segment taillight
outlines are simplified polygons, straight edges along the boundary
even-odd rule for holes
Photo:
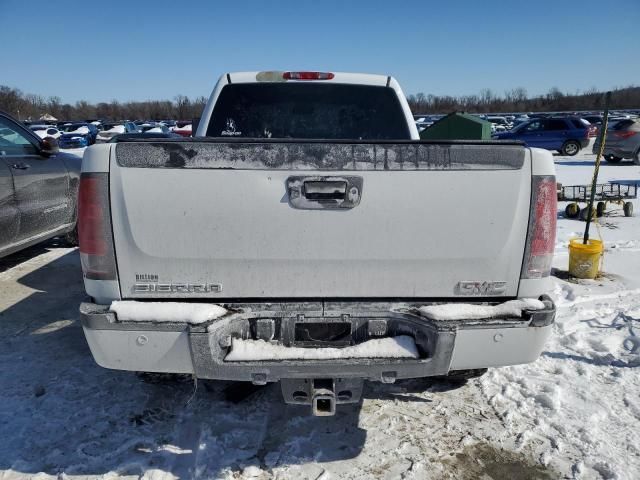
[[[81,173],[78,200],[78,233],[81,262],[85,278],[101,280],[113,280],[117,279],[116,272],[115,259],[112,235],[108,185],[108,173]]]
[[[624,139],[627,138],[631,137],[637,134],[639,132],[633,131],[622,131],[618,132],[613,133],[616,137]]]
[[[521,275],[522,279],[531,279],[549,276],[555,247],[557,212],[557,198],[556,181],[554,176],[533,176],[532,181],[532,193],[529,225],[526,243],[524,261]]]
[[[334,78],[334,74],[329,72],[283,72],[283,79],[290,80],[330,80]]]

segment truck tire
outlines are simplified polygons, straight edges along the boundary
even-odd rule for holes
[[[606,203],[601,201],[602,202],[598,202],[596,208],[596,216],[598,217],[603,217],[606,209]]]
[[[144,383],[155,385],[170,384],[189,383],[193,382],[193,376],[189,374],[161,373],[151,372],[136,372],[136,376]]]
[[[579,142],[578,142],[574,140],[567,140],[563,145],[561,151],[562,154],[566,156],[574,156],[579,152],[581,147]]]
[[[574,202],[569,204],[565,207],[565,214],[567,218],[577,218],[580,212],[580,209],[578,204]]]
[[[451,371],[445,376],[441,378],[448,381],[457,382],[465,382],[470,379],[477,378],[483,376],[487,372],[488,368],[482,368],[480,369],[458,370]]]
[[[607,155],[603,158],[609,163],[619,163],[622,159],[623,158],[612,155]]]
[[[78,246],[79,242],[78,241],[78,234],[77,223],[72,230],[68,232],[64,235],[64,241],[70,246],[74,247]]]
[[[633,215],[633,203],[631,202],[626,202],[625,204],[624,202],[623,209],[624,215],[627,217],[632,217]]]

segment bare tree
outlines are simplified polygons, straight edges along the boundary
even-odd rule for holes
[[[22,120],[36,120],[44,113],[49,113],[63,121],[96,118],[107,120],[153,120],[170,119],[187,120],[201,116],[208,99],[202,95],[192,100],[181,94],[175,96],[173,101],[153,100],[121,103],[116,100],[94,104],[82,100],[73,105],[63,103],[59,97],[53,96],[46,99],[39,95],[25,94],[17,89],[0,85],[0,109],[16,116]],[[599,110],[603,105],[603,94],[592,88],[581,94],[567,94],[556,88],[552,88],[544,95],[529,97],[526,89],[521,86],[505,91],[502,96],[487,88],[475,95],[457,96],[437,96],[432,94],[418,93],[407,97],[411,109],[415,114],[445,113],[458,110],[474,113],[503,112],[554,111]],[[632,86],[613,90],[612,99],[612,109],[640,108],[640,87]]]

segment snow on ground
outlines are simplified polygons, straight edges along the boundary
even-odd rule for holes
[[[310,418],[307,408],[283,406],[278,386],[255,387],[238,384],[197,382],[197,390],[189,377],[176,377],[162,383],[145,382],[133,373],[106,370],[95,365],[82,334],[76,309],[84,297],[77,251],[52,241],[0,260],[0,480],[32,478],[99,478],[358,479],[523,478],[636,479],[640,470],[640,348],[638,337],[640,310],[640,217],[626,218],[614,210],[599,222],[607,250],[604,262],[605,274],[599,281],[567,281],[568,240],[583,230],[583,222],[559,218],[553,293],[559,309],[554,333],[539,361],[529,365],[490,370],[487,375],[461,386],[437,379],[366,385],[361,407],[339,407],[336,418]],[[581,154],[573,158],[556,157],[559,180],[566,185],[590,181],[594,155]],[[640,165],[602,165],[601,180],[640,181]]]
[[[540,359],[531,365],[492,370],[480,381],[482,392],[514,435],[516,447],[531,446],[540,461],[571,477],[634,479],[640,475],[640,332],[640,217],[623,217],[620,207],[613,207],[599,220],[600,228],[591,228],[591,238],[600,236],[605,241],[604,276],[597,280],[567,281],[569,239],[581,236],[584,231],[584,222],[562,218],[558,220],[558,233],[554,262],[555,272],[553,297],[558,309],[554,333]],[[592,176],[595,156],[581,154],[573,158],[556,157],[558,181],[565,185],[588,184]],[[640,184],[640,166],[627,163],[613,165],[603,162],[598,182],[622,181]],[[640,206],[638,200],[633,200],[635,212]],[[558,207],[563,213],[566,203],[562,202]]]

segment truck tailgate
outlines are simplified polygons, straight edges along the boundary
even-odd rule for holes
[[[401,142],[247,141],[190,140],[118,143],[111,150],[110,186],[112,223],[122,298],[392,298],[445,298],[472,294],[496,297],[517,295],[528,223],[531,191],[531,151],[515,144]],[[480,289],[468,288],[479,283]]]

